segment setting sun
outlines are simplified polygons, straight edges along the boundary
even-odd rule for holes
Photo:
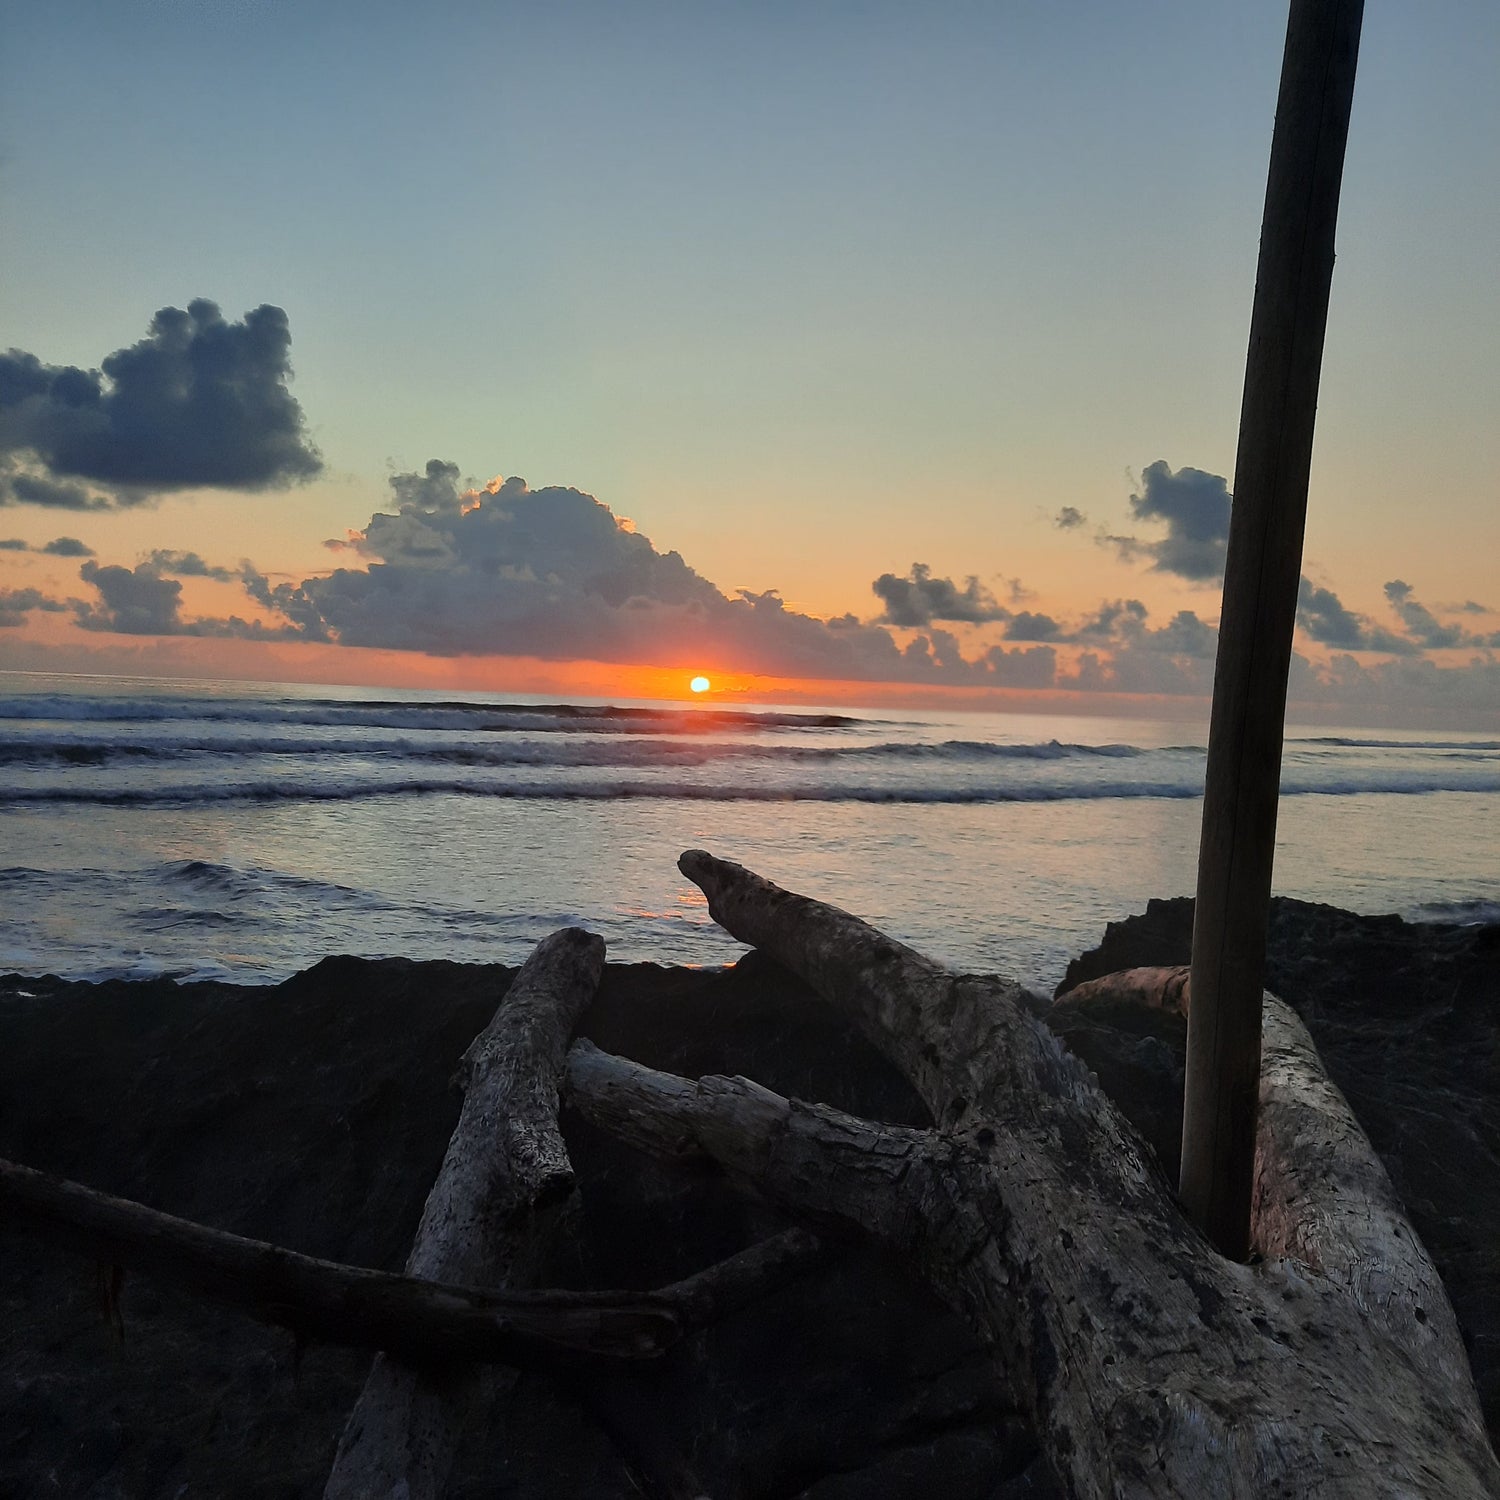
[[[692,678],[689,684],[690,690],[697,695],[707,692],[711,687],[711,681],[707,677],[699,675]]]

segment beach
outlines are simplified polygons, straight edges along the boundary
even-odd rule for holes
[[[502,966],[330,959],[274,987],[136,980],[88,984],[13,975],[0,983],[0,1154],[226,1229],[353,1264],[399,1268],[458,1109],[450,1081],[457,1058],[491,1013],[511,974]],[[465,1445],[453,1494],[634,1495],[635,1473],[682,1461],[716,1495],[1021,1497],[1052,1493],[1025,1426],[997,1389],[982,1350],[951,1315],[879,1257],[856,1250],[684,1345],[647,1379],[569,1383],[526,1374],[510,1400],[511,1423],[481,1422]],[[0,1239],[0,1288],[7,1332],[0,1350],[0,1488],[19,1494],[312,1496],[319,1494],[339,1431],[368,1368],[368,1355],[308,1345],[139,1277],[125,1279],[120,1336],[100,1317],[93,1266],[10,1233]],[[1282,901],[1272,915],[1271,984],[1300,1010],[1383,1159],[1441,1270],[1463,1327],[1493,1435],[1500,1420],[1500,1107],[1490,1078],[1500,1034],[1500,927],[1412,924]],[[612,964],[580,1031],[604,1047],[675,1072],[741,1072],[781,1091],[900,1123],[921,1123],[921,1108],[904,1084],[792,977],[753,954],[726,971]],[[543,1278],[557,1285],[646,1287],[689,1273],[783,1224],[712,1176],[655,1165],[567,1116],[565,1126],[581,1185],[579,1223],[550,1251]],[[1091,1024],[1070,1039],[1163,1155],[1170,1153],[1180,1037],[1163,1017],[1122,1030]],[[1181,961],[1191,918],[1186,902],[1157,902],[1070,969],[1069,983],[1125,964]]]

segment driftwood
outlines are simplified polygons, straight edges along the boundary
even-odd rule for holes
[[[657,1357],[681,1336],[690,1312],[702,1298],[695,1288],[641,1294],[486,1290],[343,1265],[210,1228],[8,1161],[0,1161],[0,1222],[102,1263],[162,1279],[308,1339],[394,1353],[414,1363],[438,1366],[472,1362],[502,1362],[520,1367],[554,1368],[580,1357],[633,1360]]]
[[[831,1249],[810,1232],[794,1229],[779,1233],[682,1280],[649,1292],[607,1291],[497,1290],[453,1285],[332,1262],[202,1225],[0,1158],[0,1222],[122,1272],[144,1273],[292,1332],[301,1339],[394,1354],[413,1365],[442,1369],[457,1365],[496,1363],[551,1372],[633,1365],[659,1358],[681,1339],[721,1320],[825,1260]]]
[[[460,1072],[465,1091],[462,1112],[418,1228],[406,1269],[410,1276],[469,1285],[505,1287],[533,1244],[536,1214],[570,1195],[575,1177],[557,1123],[558,1085],[571,1032],[596,991],[605,956],[602,938],[570,927],[543,939],[517,974],[494,1018],[468,1049]],[[466,1420],[480,1394],[485,1375],[471,1367],[421,1368],[381,1352],[345,1427],[325,1491],[326,1500],[372,1500],[386,1495],[411,1500],[436,1500],[443,1492]]]
[[[743,1079],[677,1080],[577,1045],[568,1070],[573,1099],[597,1120],[651,1151],[704,1151],[739,1180],[811,1222],[853,1224],[894,1250],[985,1339],[1012,1391],[1032,1409],[1041,1443],[1068,1491],[1079,1496],[1479,1497],[1500,1493],[1500,1468],[1489,1446],[1457,1327],[1434,1267],[1402,1212],[1383,1169],[1291,1009],[1267,995],[1254,1240],[1261,1259],[1248,1266],[1222,1259],[1186,1221],[1148,1149],[1078,1060],[1029,1011],[1018,988],[998,978],[956,976],[838,909],[785,892],[738,866],[692,850],[680,861],[723,926],[801,975],[893,1060],[923,1096],[937,1129],[896,1129],[782,1098]]]

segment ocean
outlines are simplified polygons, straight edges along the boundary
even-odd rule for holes
[[[864,917],[933,956],[968,971],[998,971],[1050,990],[1070,957],[1097,943],[1107,922],[1193,888],[1204,763],[1204,727],[1143,720],[688,703],[552,702],[520,696],[0,673],[0,971],[91,979],[168,975],[271,984],[331,953],[515,963],[556,926],[580,922],[605,937],[611,960],[710,965],[732,963],[744,949],[712,924],[700,893],[675,869],[680,850],[700,846]],[[1500,740],[1480,734],[1292,728],[1285,747],[1276,890],[1369,913],[1458,922],[1500,919]]]

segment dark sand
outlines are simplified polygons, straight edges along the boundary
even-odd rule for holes
[[[331,959],[271,990],[165,982],[89,985],[10,977],[0,981],[0,1154],[216,1226],[355,1264],[399,1269],[458,1110],[448,1083],[462,1050],[491,1013],[511,974],[501,967]],[[613,1497],[655,1492],[747,1497],[996,1500],[1053,1493],[1031,1443],[965,1330],[893,1266],[859,1251],[688,1343],[653,1373],[563,1391],[549,1376],[520,1376],[502,1424],[479,1424],[461,1456],[453,1495]],[[369,1358],[359,1353],[311,1346],[137,1277],[126,1281],[123,1343],[99,1317],[94,1267],[14,1233],[0,1233],[0,1496],[317,1496]],[[1418,926],[1285,902],[1272,920],[1272,985],[1304,1014],[1441,1267],[1467,1337],[1493,1433],[1500,1422],[1500,929]],[[903,1123],[925,1123],[911,1091],[792,978],[754,955],[726,973],[612,965],[581,1031],[603,1046],[675,1072],[742,1072],[780,1091]],[[776,1215],[729,1192],[710,1172],[667,1171],[570,1120],[565,1122],[582,1185],[577,1232],[556,1245],[544,1278],[560,1285],[649,1286],[671,1280],[782,1226]],[[1166,1157],[1174,1150],[1182,1039],[1168,1017],[1091,1024],[1070,1038]],[[1170,901],[1110,930],[1104,947],[1070,969],[1070,981],[1131,964],[1185,962],[1190,904]]]

